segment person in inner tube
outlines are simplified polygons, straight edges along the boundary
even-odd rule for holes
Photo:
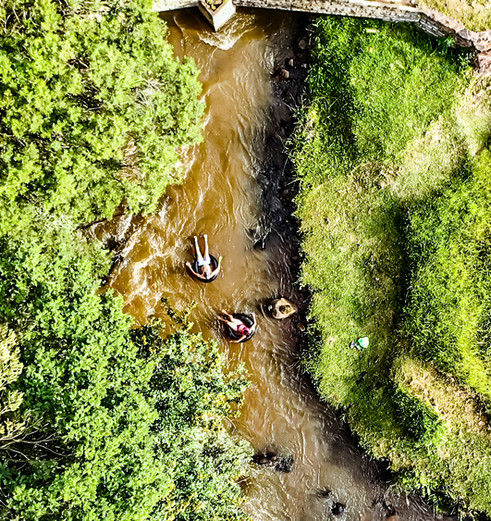
[[[206,234],[203,236],[205,245],[204,254],[201,253],[198,242],[197,236],[194,236],[194,240],[198,272],[194,271],[193,267],[189,261],[186,265],[193,275],[198,279],[207,281],[217,276],[221,267],[222,256],[219,257],[217,266],[213,271],[211,259],[209,253],[208,239]]]
[[[242,320],[233,316],[226,311],[222,310],[223,316],[218,316],[219,320],[223,321],[230,329],[236,332],[242,336],[236,339],[229,339],[233,343],[239,343],[251,337],[255,330],[256,324],[256,320],[254,314],[252,316],[252,322],[253,322],[251,326],[246,325]]]

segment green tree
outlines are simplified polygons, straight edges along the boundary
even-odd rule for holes
[[[147,327],[134,331],[135,340],[143,351],[152,352],[156,365],[150,384],[159,416],[154,428],[158,434],[159,451],[172,459],[173,477],[175,486],[166,504],[161,506],[159,513],[162,519],[185,521],[211,520],[215,521],[247,519],[246,515],[236,507],[243,502],[242,492],[237,480],[247,475],[247,465],[252,455],[250,445],[244,441],[236,442],[227,434],[223,419],[235,416],[242,401],[244,391],[248,384],[241,370],[225,372],[226,360],[215,342],[205,342],[200,334],[190,333],[186,315],[177,316],[170,311],[180,325],[175,333],[164,338],[158,328]]]
[[[0,519],[36,520],[135,521],[150,519],[243,519],[239,505],[242,495],[236,480],[243,473],[249,453],[245,444],[235,444],[223,426],[226,415],[232,415],[246,383],[240,374],[230,373],[216,346],[191,333],[182,319],[174,333],[164,340],[161,325],[133,330],[131,318],[123,313],[123,299],[101,288],[110,268],[111,257],[96,243],[88,243],[76,228],[92,219],[109,217],[122,202],[130,212],[151,212],[169,183],[180,179],[175,167],[180,147],[199,141],[203,108],[196,68],[190,60],[177,61],[165,39],[165,27],[146,0],[5,0],[0,7],[0,322],[18,334],[16,349],[6,329],[0,329],[1,371],[0,398],[9,410],[0,418],[2,430],[14,416],[22,433],[0,448]]]
[[[34,244],[2,239],[0,251],[0,287],[1,317],[23,331],[19,340],[24,368],[22,375],[8,385],[11,390],[24,393],[20,412],[37,428],[21,438],[0,466],[0,481],[9,505],[0,512],[4,519],[47,520],[241,519],[245,516],[238,508],[242,495],[237,480],[245,471],[250,454],[245,443],[236,444],[224,429],[224,419],[236,411],[246,384],[239,372],[227,373],[225,359],[214,342],[205,342],[199,334],[191,334],[185,319],[176,324],[177,330],[165,338],[160,325],[131,330],[131,318],[123,313],[121,298],[98,290],[108,265],[108,257],[83,240],[74,238],[68,226],[51,229],[46,226],[43,243]]]
[[[77,225],[101,217],[110,217],[118,205],[125,200],[131,212],[152,211],[168,183],[180,179],[175,166],[178,159],[178,148],[200,140],[203,105],[198,98],[200,90],[196,69],[190,59],[179,63],[173,56],[171,46],[165,41],[165,26],[151,10],[151,0],[111,1],[70,0],[6,0],[0,8],[0,211],[2,216],[0,230],[11,233],[16,228],[25,228],[35,216],[34,206],[44,212],[69,215]]]

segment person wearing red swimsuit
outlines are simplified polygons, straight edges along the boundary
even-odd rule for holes
[[[252,314],[253,322],[252,326],[248,326],[241,320],[235,317],[222,309],[223,316],[218,316],[218,319],[225,323],[231,330],[235,331],[241,335],[240,337],[234,340],[229,340],[233,343],[239,343],[243,341],[249,337],[253,334],[256,326],[255,316]]]

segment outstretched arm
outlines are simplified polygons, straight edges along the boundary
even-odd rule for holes
[[[230,314],[226,311],[222,309],[221,311],[223,315],[227,317],[230,320],[234,319],[233,318],[231,314]]]
[[[190,272],[196,277],[202,280],[205,280],[205,277],[199,273],[198,273],[195,271],[194,270],[191,264],[192,263],[186,262],[186,265]]]
[[[230,340],[231,343],[239,343],[246,339],[247,337],[247,335],[242,335],[241,337],[235,340]]]
[[[257,323],[256,321],[256,317],[254,313],[252,313],[252,323],[253,321],[251,328],[251,329],[255,329]]]
[[[218,262],[217,267],[211,273],[210,278],[214,277],[214,276],[218,275],[219,271],[220,271],[221,265],[222,256],[220,256]]]

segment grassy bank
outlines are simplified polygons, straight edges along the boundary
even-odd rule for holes
[[[491,26],[491,14],[487,0],[475,0],[471,1],[465,0],[419,0],[418,5],[425,6],[437,10],[463,23],[469,29],[475,31],[483,31],[488,30]]]
[[[468,509],[491,511],[491,442],[488,415],[491,407],[489,334],[490,298],[488,249],[490,242],[491,205],[489,186],[491,163],[489,151],[491,83],[471,77],[465,58],[411,28],[368,21],[324,19],[317,24],[309,82],[310,102],[301,115],[293,153],[302,185],[297,203],[303,236],[304,263],[301,280],[313,290],[312,314],[320,333],[313,341],[306,362],[323,395],[342,409],[363,444],[377,457],[390,459],[401,485],[431,493],[442,492]],[[363,336],[369,336],[371,346],[362,352],[349,347],[351,341]]]
[[[167,185],[180,179],[175,167],[180,147],[200,141],[203,110],[197,69],[191,61],[178,62],[165,38],[165,27],[146,0],[96,2],[81,0],[6,0],[0,9],[0,520],[119,520],[236,520],[248,518],[241,510],[242,492],[237,480],[243,475],[250,456],[247,444],[231,439],[224,426],[224,418],[233,415],[247,385],[241,373],[230,371],[216,343],[204,341],[200,334],[191,334],[186,317],[175,315],[175,332],[164,331],[160,323],[134,330],[131,318],[123,313],[123,299],[103,289],[111,263],[110,253],[83,237],[79,226],[92,220],[110,217],[123,204],[132,212],[153,212]]]

